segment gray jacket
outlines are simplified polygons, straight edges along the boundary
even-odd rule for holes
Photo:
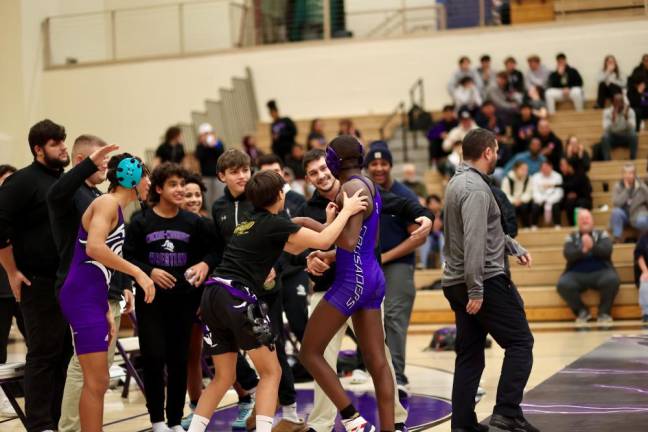
[[[623,181],[618,182],[613,189],[613,207],[624,208],[628,210],[630,219],[632,224],[636,224],[637,220],[640,216],[648,214],[648,186],[639,179],[637,178],[632,189],[626,188]]]
[[[450,286],[460,284],[466,284],[469,299],[483,299],[483,281],[505,273],[505,255],[521,256],[527,252],[517,242],[505,234],[502,227],[501,212],[490,188],[489,179],[466,163],[461,163],[449,183],[446,192],[444,215],[444,234],[445,240],[444,253],[446,260],[443,275],[442,286]]]

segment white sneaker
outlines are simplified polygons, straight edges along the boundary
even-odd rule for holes
[[[369,378],[369,375],[364,371],[359,369],[355,369],[352,373],[351,380],[351,384],[360,385],[358,384],[363,384],[367,382]]]
[[[0,417],[7,418],[14,418],[18,416],[3,391],[0,388]]]

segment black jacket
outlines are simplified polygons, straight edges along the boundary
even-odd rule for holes
[[[563,153],[563,144],[560,138],[559,138],[552,132],[546,136],[540,135],[537,130],[534,134],[535,137],[539,138],[542,144],[542,149],[544,149],[551,144],[555,145],[551,154],[546,157],[552,164],[554,170],[559,171],[560,169],[560,161],[562,157]]]
[[[524,78],[523,74],[517,69],[512,71],[512,72],[508,74],[507,91],[512,92],[525,93],[525,89]]]
[[[28,277],[36,275],[54,279],[58,268],[59,262],[58,254],[52,233],[47,205],[47,194],[50,188],[62,174],[63,170],[52,170],[35,160],[31,165],[19,170],[8,178],[0,188],[0,249],[12,245],[17,268]]]
[[[563,181],[562,185],[564,192],[564,199],[567,199],[567,195],[570,193],[576,193],[577,199],[584,200],[586,203],[585,207],[590,208],[592,207],[592,187],[588,176],[584,174],[578,174],[566,176],[563,176]]]
[[[202,177],[217,177],[217,161],[224,151],[224,144],[218,139],[215,146],[211,147],[197,143],[195,150],[195,156],[198,160],[200,164]]]
[[[566,65],[565,71],[562,75],[555,71],[550,74],[548,81],[548,87],[553,88],[563,88],[582,87],[583,83],[582,78],[578,71],[576,69]]]

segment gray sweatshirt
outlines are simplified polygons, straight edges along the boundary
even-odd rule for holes
[[[444,253],[446,260],[442,281],[443,286],[465,284],[470,299],[483,299],[483,281],[505,273],[505,255],[521,256],[527,252],[516,241],[504,234],[499,207],[491,191],[488,178],[466,163],[462,162],[447,186],[444,213],[444,234],[445,240]]]

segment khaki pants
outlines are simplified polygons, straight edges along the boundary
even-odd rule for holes
[[[80,431],[79,404],[83,383],[83,378],[81,366],[75,354],[70,361],[68,368],[63,397],[61,411],[61,415],[58,426],[58,432],[76,432]],[[119,331],[121,316],[121,308],[119,300],[110,300],[109,305],[115,321],[116,327]],[[112,366],[116,345],[117,337],[114,337],[108,349],[108,366]]]
[[[308,418],[308,426],[318,432],[330,432],[333,428],[338,411],[336,407],[326,395],[319,385],[315,381],[314,390],[314,406]],[[333,370],[336,370],[337,364],[337,359],[346,330],[346,326],[343,326],[331,340],[324,353],[324,357],[326,361]],[[396,382],[394,378],[395,410],[395,423],[405,423],[407,419],[408,414],[405,408],[400,403],[396,389]],[[324,292],[316,292],[311,296],[310,311],[311,315],[317,305],[324,297]],[[392,377],[395,376],[391,358],[391,353],[385,344],[385,354],[388,362]],[[352,319],[349,319],[346,324],[353,329]]]

